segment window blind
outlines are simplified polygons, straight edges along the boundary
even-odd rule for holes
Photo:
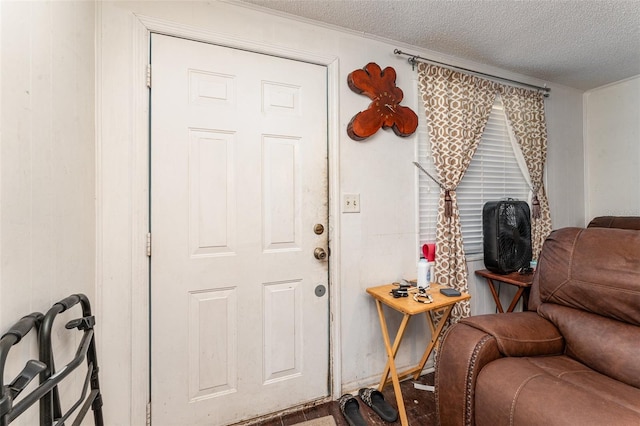
[[[495,101],[478,148],[462,181],[456,191],[465,250],[466,254],[483,253],[482,236],[482,208],[486,202],[509,198],[520,200],[528,200],[529,187],[516,160],[509,134],[508,126],[501,99],[498,94]],[[420,172],[419,183],[419,226],[421,243],[435,241],[435,232],[439,191],[439,187],[424,174]],[[419,122],[418,160],[426,170],[436,176],[435,169],[431,155],[425,118]],[[421,117],[425,117],[423,104]]]

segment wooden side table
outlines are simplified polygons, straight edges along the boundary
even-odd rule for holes
[[[497,307],[499,313],[504,313],[504,311],[494,284],[494,280],[519,287],[506,312],[512,312],[521,296],[523,299],[523,310],[527,309],[528,298],[530,289],[533,279],[533,273],[527,274],[522,274],[515,272],[504,275],[494,273],[486,269],[474,271],[476,275],[486,278],[488,284]]]
[[[432,284],[429,293],[433,297],[433,302],[429,304],[418,302],[413,299],[411,292],[408,297],[395,298],[390,294],[395,285],[390,284],[371,288],[366,290],[375,300],[379,316],[382,334],[388,358],[378,389],[380,391],[391,382],[394,388],[399,415],[402,426],[408,426],[408,422],[399,380],[413,374],[414,380],[419,377],[427,360],[435,346],[455,304],[460,301],[466,300],[471,298],[470,294],[464,293],[456,297],[449,297],[442,295],[439,291],[441,286]],[[410,317],[424,313],[431,332],[431,338],[419,363],[406,371],[398,372],[395,365],[395,358]],[[404,315],[392,345],[384,313],[383,304]],[[435,324],[434,312],[441,312],[443,316]],[[417,291],[416,287],[412,289],[412,293]]]

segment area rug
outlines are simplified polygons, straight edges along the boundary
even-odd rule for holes
[[[336,426],[336,423],[332,415],[324,417],[315,419],[299,423],[298,423],[294,426]]]

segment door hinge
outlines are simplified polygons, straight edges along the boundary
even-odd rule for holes
[[[146,426],[151,426],[151,402],[148,402],[146,408]]]
[[[146,244],[146,252],[148,257],[151,257],[151,239],[152,241],[151,233],[147,233]]]
[[[152,65],[148,64],[146,70],[146,84],[148,88],[151,88],[151,66]]]

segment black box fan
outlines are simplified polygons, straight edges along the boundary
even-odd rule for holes
[[[529,266],[532,256],[530,213],[528,204],[524,201],[508,200],[486,202],[483,208],[483,242],[485,267],[492,272],[500,274],[507,274]]]

